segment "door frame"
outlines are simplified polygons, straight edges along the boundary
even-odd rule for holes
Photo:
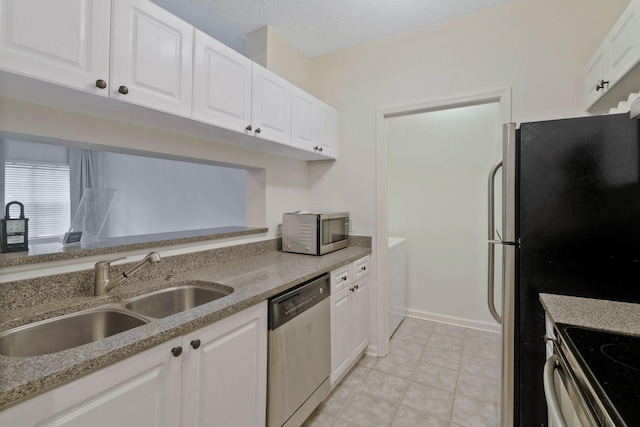
[[[377,283],[375,294],[375,312],[377,352],[378,357],[383,357],[387,355],[389,350],[389,341],[387,337],[387,307],[388,303],[387,284],[388,221],[387,172],[387,119],[402,116],[463,107],[495,103],[500,105],[502,123],[508,123],[512,121],[511,100],[512,92],[511,88],[501,88],[493,90],[455,97],[430,100],[418,103],[376,109],[376,211],[376,239],[374,239],[374,248],[376,255],[376,265]]]

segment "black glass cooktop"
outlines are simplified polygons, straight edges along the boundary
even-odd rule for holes
[[[599,397],[618,426],[640,426],[640,337],[617,334],[566,325],[558,325],[561,333],[565,338],[569,347],[581,366]]]

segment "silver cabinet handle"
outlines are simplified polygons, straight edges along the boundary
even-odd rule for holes
[[[552,418],[554,427],[568,427],[565,421],[561,410],[560,405],[555,389],[554,371],[557,367],[558,360],[558,356],[554,354],[545,362],[543,373],[543,381],[545,397],[551,418]]]
[[[488,182],[488,267],[487,290],[487,301],[489,310],[493,318],[500,324],[502,324],[502,319],[495,307],[494,299],[495,271],[495,245],[502,242],[493,239],[493,235],[495,227],[495,204],[494,200],[495,194],[495,179],[497,171],[502,167],[502,160],[500,160],[494,164],[489,173]]]

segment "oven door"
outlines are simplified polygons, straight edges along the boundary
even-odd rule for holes
[[[599,425],[594,418],[573,374],[563,354],[558,351],[557,345],[555,345],[553,355],[547,359],[544,368],[544,389],[549,415],[549,427],[598,427]]]

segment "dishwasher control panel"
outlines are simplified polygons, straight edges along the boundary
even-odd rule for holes
[[[269,300],[269,330],[275,329],[318,303],[329,296],[329,275],[325,274],[308,281]]]

